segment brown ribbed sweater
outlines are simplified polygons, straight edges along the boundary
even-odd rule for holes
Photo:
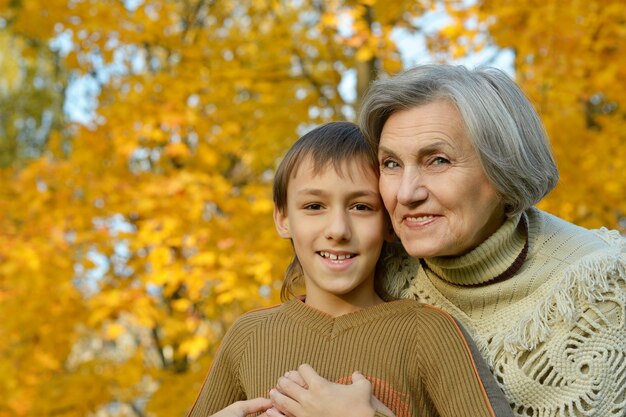
[[[512,416],[512,411],[479,354],[474,344],[455,320],[447,313],[411,300],[402,300],[385,303],[334,318],[295,299],[275,307],[247,313],[237,320],[226,335],[189,417],[207,417],[236,401],[267,396],[269,391],[286,371],[296,369],[301,363],[308,363],[321,375],[330,380],[341,383],[350,383],[350,375],[357,369],[372,382],[374,394],[399,417],[438,416],[453,417]]]

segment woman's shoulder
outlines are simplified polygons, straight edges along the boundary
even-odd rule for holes
[[[618,231],[605,228],[597,229],[586,229],[572,224],[547,213],[534,209],[529,216],[541,217],[543,225],[543,232],[535,239],[533,252],[530,256],[532,265],[530,269],[536,273],[539,271],[553,278],[546,281],[551,288],[560,293],[568,293],[572,297],[577,294],[577,298],[593,301],[603,300],[605,292],[624,291],[623,285],[618,285],[616,289],[610,289],[616,281],[626,281],[626,239]],[[585,297],[580,296],[587,293]]]
[[[554,327],[571,326],[589,321],[588,312],[595,312],[603,317],[601,321],[616,324],[600,331],[607,333],[620,326],[618,322],[623,322],[623,317],[614,320],[614,314],[623,309],[626,298],[626,239],[617,231],[605,229],[586,229],[539,210],[533,209],[526,212],[531,223],[541,223],[527,262],[528,267],[524,272],[525,277],[545,277],[544,282],[523,305],[533,307],[522,312],[511,322],[505,343],[506,349],[532,349],[548,339]]]
[[[529,241],[531,252],[558,257],[569,257],[573,255],[578,259],[591,254],[601,254],[605,252],[626,253],[626,239],[616,230],[610,230],[606,228],[594,229],[588,229],[575,224],[536,208],[532,208],[526,211],[529,226]]]

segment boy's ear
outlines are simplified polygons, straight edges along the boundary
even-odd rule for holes
[[[289,225],[287,216],[278,209],[278,207],[274,206],[274,210],[273,214],[275,226],[278,233],[282,238],[291,239],[291,234],[289,230]]]

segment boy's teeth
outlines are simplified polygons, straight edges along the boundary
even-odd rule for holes
[[[343,260],[348,259],[352,257],[353,256],[349,254],[345,255],[338,255],[332,254],[328,252],[322,252],[324,251],[320,252],[320,253],[322,257],[328,258],[332,260]]]

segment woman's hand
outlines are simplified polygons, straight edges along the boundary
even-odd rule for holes
[[[316,417],[321,416],[336,417],[365,417],[374,416],[376,411],[381,411],[386,415],[394,417],[394,413],[372,396],[372,385],[359,371],[352,374],[352,384],[348,385],[339,384],[328,381],[315,372],[311,366],[305,364],[300,366],[297,372],[291,371],[279,379],[276,388],[269,392],[274,408],[270,409],[266,413],[268,417]]]
[[[250,414],[266,411],[273,406],[270,399],[260,397],[248,400],[238,401],[209,417],[244,417]]]

